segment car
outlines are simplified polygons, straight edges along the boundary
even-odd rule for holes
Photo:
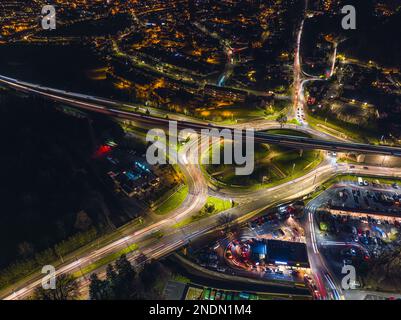
[[[226,268],[221,266],[220,265],[217,269],[217,271],[221,272],[225,272],[226,270]]]
[[[369,167],[365,166],[364,165],[363,169],[368,170],[369,170]]]
[[[214,260],[218,260],[217,254],[213,252],[209,255],[209,260],[216,261]]]
[[[343,249],[341,252],[341,256],[345,258],[346,260],[346,258],[350,258],[356,256],[356,250],[354,248],[350,248],[348,249]]]
[[[363,181],[364,186],[368,186],[369,184],[370,183],[366,180]]]
[[[346,265],[352,265],[353,261],[352,263],[352,260],[348,259],[343,259],[343,264]]]

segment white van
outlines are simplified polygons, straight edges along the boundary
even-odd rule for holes
[[[361,187],[362,186],[364,185],[364,181],[363,181],[362,177],[358,177],[358,183]]]

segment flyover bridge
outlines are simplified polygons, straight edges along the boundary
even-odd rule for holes
[[[14,89],[18,91],[36,95],[58,102],[66,104],[82,109],[104,114],[115,118],[134,121],[156,127],[168,127],[171,120],[165,118],[117,109],[122,105],[120,103],[107,99],[50,88],[28,83],[0,75],[0,84],[6,87]],[[374,145],[358,143],[326,140],[304,137],[273,134],[257,131],[254,134],[256,142],[280,145],[300,149],[315,149],[332,151],[337,152],[351,152],[369,154],[377,154],[401,157],[401,148],[384,145]],[[198,132],[203,129],[216,129],[221,130],[226,129],[233,130],[227,127],[183,120],[179,120],[176,125],[182,129],[192,129]],[[243,134],[245,138],[245,132]]]

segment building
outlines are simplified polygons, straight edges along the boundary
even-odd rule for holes
[[[244,101],[247,95],[247,92],[240,90],[231,88],[221,87],[210,85],[206,85],[204,89],[204,94],[211,96],[214,98],[222,100],[239,101]]]
[[[267,265],[268,264],[281,265],[293,267],[308,268],[310,267],[308,258],[306,245],[305,243],[284,241],[278,240],[259,240],[253,242],[251,246],[252,256],[255,261],[263,259]]]

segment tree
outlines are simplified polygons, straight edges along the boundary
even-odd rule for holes
[[[218,220],[219,224],[223,227],[222,232],[227,233],[231,232],[233,233],[237,233],[240,229],[239,225],[235,223],[231,223],[236,219],[236,216],[228,212],[224,212],[219,216]]]
[[[234,220],[236,218],[233,215],[227,212],[224,212],[226,213],[222,213],[219,217],[218,220],[220,225],[223,225],[228,224]]]
[[[168,276],[168,273],[160,262],[156,261],[152,261],[145,264],[143,270],[139,274],[140,281],[142,285],[146,290],[138,297],[141,299],[150,299],[152,300],[157,299],[161,299],[162,293],[158,288],[163,286],[157,285],[166,281]]]
[[[125,254],[124,254],[116,261],[115,266],[117,272],[119,276],[129,279],[134,278],[136,274],[135,270],[131,264],[127,259]]]
[[[84,231],[88,229],[92,225],[92,221],[88,215],[85,211],[82,210],[77,213],[77,214],[74,227],[79,230]]]
[[[125,255],[123,255],[115,262],[115,269],[118,274],[117,281],[115,285],[115,297],[118,299],[126,299],[133,298],[137,296],[136,276],[136,272],[131,264],[127,259]]]
[[[89,295],[90,299],[93,300],[103,300],[107,298],[107,294],[106,289],[107,284],[106,282],[99,279],[96,273],[92,273],[90,276]]]
[[[283,126],[287,121],[287,116],[284,114],[280,114],[276,119],[276,121],[280,123],[281,129]]]
[[[31,258],[34,253],[34,249],[32,244],[26,241],[24,241],[18,245],[18,253],[21,257],[26,258]]]
[[[107,289],[107,298],[109,299],[113,299],[118,296],[118,289],[120,281],[119,276],[112,265],[110,264],[109,264],[106,269]]]
[[[106,276],[107,280],[113,283],[116,283],[118,275],[114,269],[114,267],[110,264],[109,264],[106,269]]]
[[[56,287],[55,289],[45,289],[41,286],[36,289],[35,290],[33,298],[36,300],[73,300],[77,298],[78,294],[78,284],[75,277],[70,274],[62,274],[57,276],[55,281]]]

